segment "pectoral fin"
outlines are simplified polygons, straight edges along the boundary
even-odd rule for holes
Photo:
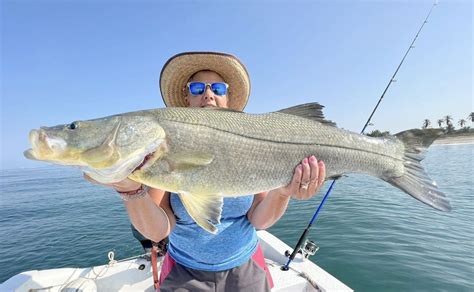
[[[168,161],[172,171],[182,171],[189,170],[193,168],[198,167],[209,165],[213,160],[214,156],[208,153],[200,152],[192,152],[190,153],[174,153],[166,155],[165,160]]]
[[[185,208],[192,219],[200,226],[207,231],[213,234],[217,234],[217,229],[214,224],[219,224],[221,216],[223,204],[223,197],[219,195],[215,194],[198,194],[180,193],[179,196]]]

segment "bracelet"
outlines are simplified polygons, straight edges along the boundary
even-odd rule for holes
[[[118,191],[117,192],[120,196],[123,201],[128,201],[133,200],[140,199],[146,196],[148,189],[148,187],[145,187],[142,185],[136,190],[126,192],[122,192]]]

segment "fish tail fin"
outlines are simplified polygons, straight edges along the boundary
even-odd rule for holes
[[[439,190],[435,181],[428,176],[420,162],[424,159],[424,152],[444,131],[440,129],[413,129],[401,132],[395,135],[398,139],[404,143],[405,147],[405,151],[403,159],[403,164],[405,168],[405,172],[403,176],[399,177],[392,177],[387,179],[387,182],[404,191],[418,200],[438,210],[445,211],[451,210],[451,207],[444,193]]]

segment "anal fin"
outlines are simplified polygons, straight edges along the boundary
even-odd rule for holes
[[[221,216],[223,204],[223,197],[217,194],[201,194],[179,193],[180,199],[191,218],[201,227],[207,231],[213,234],[217,234],[217,227],[212,223],[219,224]]]

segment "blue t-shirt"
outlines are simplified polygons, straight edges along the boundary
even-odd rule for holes
[[[223,209],[221,217],[221,223],[216,225],[218,229],[217,234],[211,234],[196,224],[186,211],[178,195],[172,193],[170,196],[170,203],[176,217],[176,224],[174,229],[169,236],[169,244],[168,251],[170,256],[178,263],[189,268],[206,271],[221,271],[231,269],[241,265],[248,261],[256,250],[258,241],[256,231],[254,227],[247,218],[247,213],[253,202],[253,195],[231,198],[224,198]]]

